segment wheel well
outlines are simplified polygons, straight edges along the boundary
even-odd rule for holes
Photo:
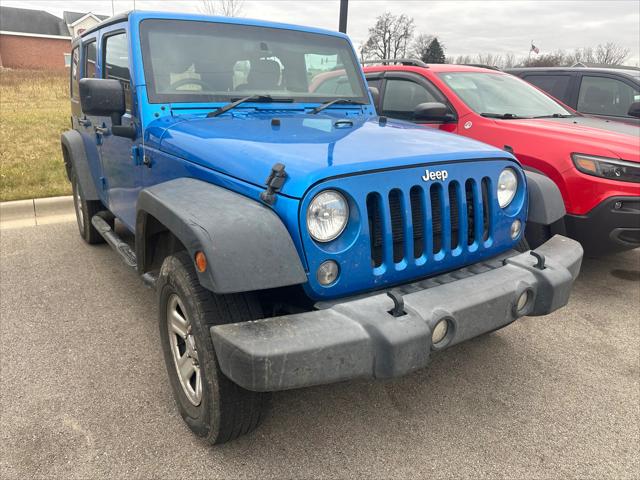
[[[142,268],[142,273],[159,270],[165,258],[168,256],[178,252],[187,250],[175,234],[153,216],[146,214],[144,233],[144,256]]]

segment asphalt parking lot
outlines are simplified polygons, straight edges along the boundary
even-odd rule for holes
[[[548,317],[523,319],[502,331],[453,347],[435,357],[430,368],[393,381],[359,381],[274,394],[271,414],[256,432],[227,445],[212,448],[191,435],[174,406],[160,350],[154,296],[107,246],[90,247],[82,242],[73,222],[1,231],[0,236],[1,478],[152,478],[364,478],[638,478],[640,474],[640,250],[596,260],[585,260],[570,306]]]

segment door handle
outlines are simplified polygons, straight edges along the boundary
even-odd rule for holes
[[[85,117],[86,118],[80,118],[77,120],[80,125],[84,127],[88,127],[92,124],[90,120]]]

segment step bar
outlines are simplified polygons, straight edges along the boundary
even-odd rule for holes
[[[104,239],[111,248],[118,253],[120,257],[126,265],[134,270],[137,270],[137,260],[135,252],[131,248],[111,227],[107,219],[114,218],[110,212],[104,211],[98,213],[92,217],[91,222],[93,226]],[[148,272],[142,275],[143,283],[150,288],[155,288],[157,280],[157,275],[151,272]]]

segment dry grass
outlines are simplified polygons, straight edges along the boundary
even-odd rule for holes
[[[0,73],[0,201],[71,194],[70,184],[66,178],[60,146],[60,134],[70,126],[70,109],[68,87],[68,75],[64,72],[58,73],[38,71],[11,70],[3,69]]]

